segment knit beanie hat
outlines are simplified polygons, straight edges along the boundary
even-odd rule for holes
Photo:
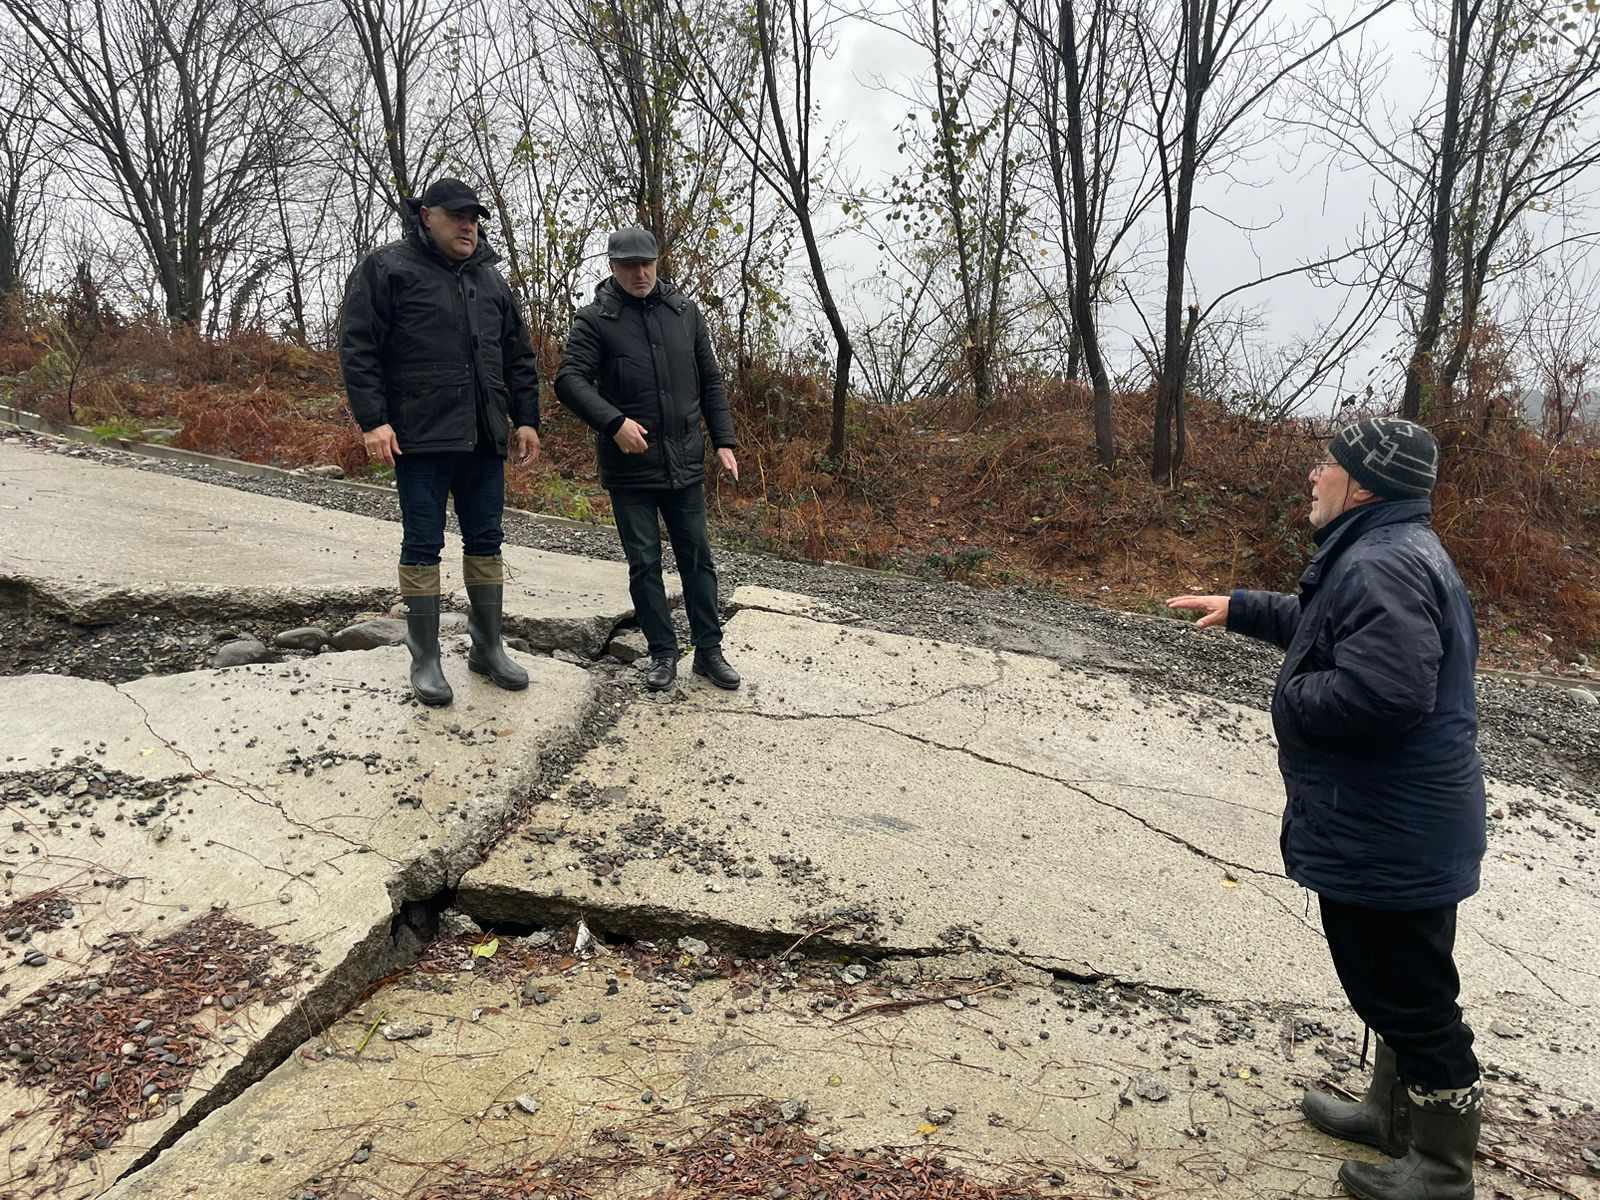
[[[1438,443],[1428,430],[1411,421],[1394,418],[1365,418],[1345,426],[1336,432],[1328,447],[1330,454],[1358,484],[1382,498],[1390,500],[1428,498],[1436,482],[1439,454]]]

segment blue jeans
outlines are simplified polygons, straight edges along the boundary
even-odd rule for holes
[[[630,591],[638,620],[652,656],[676,656],[677,644],[663,582],[659,517],[665,521],[680,575],[695,649],[719,648],[722,641],[717,580],[708,533],[703,487],[697,484],[685,489],[613,489],[610,493],[616,526],[629,566]]]
[[[438,564],[444,541],[447,499],[453,497],[466,555],[490,557],[499,555],[503,539],[502,519],[504,504],[504,460],[493,448],[464,452],[402,454],[395,459],[395,474],[403,527],[401,564],[429,566]]]

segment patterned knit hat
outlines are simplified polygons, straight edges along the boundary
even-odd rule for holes
[[[1364,418],[1337,431],[1329,444],[1329,453],[1358,484],[1382,498],[1391,500],[1425,498],[1430,495],[1436,481],[1439,456],[1438,444],[1432,434],[1420,425],[1397,418]]]

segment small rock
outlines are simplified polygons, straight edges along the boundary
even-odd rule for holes
[[[865,980],[868,974],[867,969],[864,965],[856,963],[845,966],[841,972],[841,976],[846,983],[857,984]]]
[[[1600,694],[1588,688],[1575,687],[1568,690],[1569,697],[1580,707],[1600,707]]]
[[[335,479],[341,479],[345,477],[345,472],[342,467],[336,464],[322,464],[306,466],[300,469],[298,473],[306,476]]]
[[[1497,1019],[1490,1022],[1490,1032],[1499,1037],[1508,1039],[1519,1038],[1523,1036],[1522,1031],[1504,1021]]]
[[[632,629],[623,632],[612,638],[606,649],[606,653],[622,663],[630,664],[649,656],[648,645],[642,630]]]
[[[356,1164],[364,1164],[370,1159],[371,1149],[369,1145],[364,1144],[357,1149],[352,1158],[352,1162]]]
[[[320,626],[302,626],[283,631],[274,636],[274,644],[280,648],[307,651],[315,651],[330,642],[330,634]]]
[[[517,1096],[514,1103],[520,1110],[529,1115],[535,1115],[539,1110],[539,1102],[529,1094],[524,1093]]]
[[[400,644],[406,639],[406,622],[392,618],[381,617],[349,625],[333,634],[329,640],[335,648],[342,651],[365,650]]]
[[[924,1115],[927,1122],[935,1126],[942,1127],[948,1125],[954,1118],[956,1111],[948,1106],[936,1109],[932,1108],[925,1109]]]
[[[1170,1094],[1168,1089],[1152,1076],[1142,1075],[1135,1081],[1133,1091],[1139,1098],[1152,1102],[1159,1102],[1167,1100]]]
[[[949,1009],[953,1011],[962,1011],[966,1006],[960,999],[952,998],[944,1000],[944,1005]]]
[[[216,669],[245,665],[260,662],[268,656],[269,652],[266,646],[255,638],[241,638],[224,643],[211,653],[207,659],[207,666]]]
[[[702,957],[710,953],[710,947],[705,941],[692,937],[683,937],[678,940],[677,944],[679,949],[696,958]]]
[[[656,1098],[655,1094],[652,1089],[645,1089],[640,1098],[640,1103],[648,1105],[654,1103]]]
[[[601,1015],[598,1011],[585,1014],[582,1019],[583,1024],[597,1024],[601,1019]]]
[[[780,1107],[780,1116],[785,1122],[795,1123],[804,1119],[808,1112],[808,1105],[805,1101],[797,1099],[789,1099],[784,1101]]]
[[[383,1037],[390,1042],[412,1040],[430,1036],[433,1031],[431,1025],[419,1023],[391,1023],[383,1025],[381,1031]]]

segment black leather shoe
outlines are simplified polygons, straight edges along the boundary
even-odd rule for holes
[[[652,690],[661,691],[672,687],[676,679],[677,659],[675,655],[657,655],[652,657],[651,665],[646,674],[645,679],[646,686]]]
[[[453,692],[442,670],[439,636],[440,617],[439,596],[407,597],[407,633],[406,644],[411,654],[410,681],[417,699],[427,706],[446,706],[453,701]]]
[[[694,673],[708,679],[718,687],[728,690],[734,690],[740,687],[741,678],[726,660],[719,648],[696,649],[692,669]]]
[[[486,675],[500,688],[508,690],[523,690],[529,686],[528,673],[507,655],[503,639],[503,585],[469,585],[467,591],[470,605],[469,628],[471,646],[468,656],[468,668],[475,673]]]

